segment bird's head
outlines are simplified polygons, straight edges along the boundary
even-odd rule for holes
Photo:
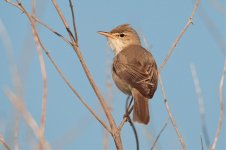
[[[121,50],[122,50],[126,47],[130,45],[141,45],[139,36],[138,35],[136,31],[128,24],[125,24],[118,26],[110,31],[110,32],[99,31],[98,33],[107,37],[108,43],[109,45],[113,50],[116,56]]]

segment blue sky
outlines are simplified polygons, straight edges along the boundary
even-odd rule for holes
[[[110,1],[99,0],[97,1],[74,1],[76,22],[80,48],[92,76],[104,96],[108,99],[112,95],[112,112],[117,124],[122,120],[126,96],[117,89],[111,79],[110,71],[113,54],[105,38],[97,34],[97,31],[109,31],[120,24],[129,23],[147,40],[148,45],[144,42],[143,46],[149,49],[155,58],[159,67],[174,41],[185,25],[192,11],[195,1],[182,1],[178,0],[164,1],[145,0],[141,1],[131,0],[122,1],[118,0]],[[201,2],[201,6],[195,15],[193,22],[178,44],[162,72],[162,78],[170,108],[179,129],[189,149],[201,149],[200,136],[203,136],[198,103],[189,66],[192,62],[196,67],[204,99],[207,131],[212,144],[218,124],[219,108],[219,101],[218,88],[226,51],[221,46],[216,37],[219,33],[225,45],[226,37],[225,1],[221,0],[217,1],[208,0]],[[48,84],[47,118],[45,136],[54,149],[102,149],[104,132],[103,128],[79,101],[62,80],[48,59],[44,55],[47,72]],[[0,22],[4,27],[10,39],[15,59],[23,84],[22,91],[26,107],[39,124],[41,109],[42,83],[39,62],[32,37],[30,24],[24,14],[14,7],[1,1],[0,6]],[[84,99],[104,120],[105,116],[95,95],[87,80],[77,57],[71,48],[59,38],[41,26],[38,27],[41,39],[67,78]],[[12,145],[12,132],[15,122],[15,110],[4,93],[4,89],[13,89],[7,52],[4,43],[4,37],[0,31],[0,48],[1,52],[0,59],[0,133],[4,135],[6,141]],[[154,98],[149,103],[151,115],[151,123],[146,126],[136,124],[141,149],[150,149],[151,143],[147,136],[149,132],[155,139],[168,117],[161,93],[159,86]],[[39,18],[63,35],[67,36],[66,31],[50,1],[39,0],[37,6],[37,13]],[[182,149],[173,127],[170,122],[160,138],[158,144],[161,149]],[[30,149],[27,143],[37,142],[30,130],[21,118],[20,127],[20,141],[19,146],[23,149]],[[121,134],[124,149],[135,149],[135,142],[130,124],[125,124]],[[68,1],[59,1],[59,5],[72,28]],[[225,116],[224,123],[216,149],[225,149]],[[30,10],[31,2],[23,1],[21,2]],[[115,148],[112,138],[110,136],[110,150]],[[112,91],[105,87],[107,83],[113,84]],[[205,13],[217,29],[207,21]],[[224,7],[223,14],[218,4]],[[223,93],[225,97],[226,92],[224,87]]]

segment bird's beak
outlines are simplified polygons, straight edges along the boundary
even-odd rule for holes
[[[98,31],[99,34],[103,35],[108,38],[114,38],[114,37],[110,32]]]

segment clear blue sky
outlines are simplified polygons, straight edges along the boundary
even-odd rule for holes
[[[113,56],[111,49],[107,45],[107,40],[96,32],[101,30],[108,31],[120,24],[129,23],[149,42],[143,46],[149,49],[154,56],[158,65],[162,63],[173,42],[185,25],[192,11],[195,1],[191,0],[183,1],[179,0],[163,1],[145,0],[141,1],[131,0],[122,1],[118,0],[110,1],[101,0],[89,1],[74,1],[76,21],[80,47],[85,60],[96,83],[105,97],[112,93],[112,108],[115,121],[119,124],[123,117],[126,96],[117,89],[111,79],[110,68]],[[219,99],[218,90],[220,78],[223,68],[225,51],[215,36],[219,33],[225,45],[226,38],[225,0],[217,0],[215,4],[213,0],[208,0],[201,3],[202,8],[216,27],[216,31],[211,23],[207,23],[202,11],[198,10],[191,25],[178,44],[162,72],[162,78],[170,108],[179,129],[189,149],[201,149],[200,136],[203,136],[199,108],[190,69],[190,63],[195,64],[200,81],[204,102],[206,117],[206,124],[211,144],[213,141],[218,124],[219,108]],[[12,145],[13,132],[15,117],[15,110],[3,92],[7,88],[13,90],[13,86],[10,73],[10,69],[7,52],[3,40],[8,37],[3,36],[1,29],[4,25],[10,39],[16,63],[22,78],[23,94],[27,108],[39,124],[40,120],[42,88],[42,83],[39,62],[31,33],[31,29],[28,21],[24,14],[14,7],[1,1],[0,6],[0,87],[0,133],[4,135],[8,143]],[[62,80],[48,59],[44,55],[47,72],[48,84],[47,118],[45,136],[54,149],[102,149],[104,132],[103,128],[79,101]],[[87,103],[104,119],[103,111],[82,70],[76,55],[70,47],[57,37],[39,25],[39,32],[43,42],[63,72]],[[168,117],[159,86],[154,98],[149,103],[151,114],[151,123],[146,126],[136,124],[141,149],[150,149],[151,143],[147,136],[147,130],[155,139]],[[53,6],[50,1],[39,0],[37,11],[39,18],[62,34],[68,36]],[[173,127],[170,122],[160,138],[158,144],[161,149],[182,149]],[[31,143],[35,138],[22,119],[20,123],[20,141],[19,146],[23,149],[30,149],[27,143]],[[121,132],[124,149],[135,149],[135,142],[130,125],[126,124]],[[71,16],[68,2],[57,0],[66,18],[71,25]],[[224,123],[216,149],[226,149],[225,141],[226,137],[225,118]],[[31,2],[21,1],[30,10]],[[111,93],[105,83],[111,83],[113,87]],[[110,149],[116,148],[110,136]],[[223,93],[225,97],[226,92],[224,87]],[[221,7],[224,7],[223,13]]]

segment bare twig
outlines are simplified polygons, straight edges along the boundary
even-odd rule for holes
[[[2,143],[6,150],[11,150],[10,146],[8,145],[2,135],[0,133],[0,143]]]
[[[200,136],[201,142],[202,150],[204,150],[203,139],[202,141],[202,136]]]
[[[111,133],[115,143],[117,149],[122,149],[122,144],[119,130],[118,129],[113,117],[108,107],[106,102],[101,94],[92,77],[89,71],[83,58],[82,54],[78,45],[72,34],[67,22],[62,13],[56,1],[54,0],[52,0],[52,2],[54,6],[57,11],[57,12],[63,23],[70,37],[71,41],[73,41],[73,48],[79,59],[85,73],[96,95],[97,96],[100,103],[102,107],[103,108],[107,118],[111,127]]]
[[[218,126],[216,133],[216,135],[213,143],[211,147],[211,150],[215,150],[216,145],[220,134],[223,122],[224,108],[224,103],[223,94],[223,90],[224,78],[226,74],[226,58],[224,64],[224,68],[220,81],[219,87],[219,91],[220,107],[220,112]]]
[[[42,53],[41,48],[37,35],[36,27],[35,22],[32,18],[31,20],[32,27],[32,31],[34,39],[36,46],[37,51],[39,59],[41,74],[42,74],[43,86],[42,104],[41,114],[40,129],[40,137],[39,150],[43,150],[44,140],[45,142],[44,137],[45,128],[46,114],[47,96],[47,77],[45,65],[44,59]],[[32,0],[32,16],[35,16],[35,0]]]
[[[125,113],[124,118],[126,118],[130,124],[131,126],[135,137],[137,150],[139,150],[139,141],[137,132],[133,122],[132,121],[130,117],[130,112],[131,114],[132,109],[130,108],[133,101],[133,97],[131,97],[131,100],[130,97],[131,96],[127,96],[125,108]],[[130,99],[130,101],[128,100]],[[121,126],[120,128],[122,128]]]
[[[123,118],[123,119],[120,124],[118,128],[119,130],[120,132],[125,123],[128,119],[128,118],[131,113],[133,109],[133,105],[126,113]],[[133,99],[133,98],[132,97],[132,99]]]
[[[197,73],[196,69],[194,64],[191,64],[190,67],[192,75],[193,80],[196,93],[197,99],[199,106],[200,116],[201,118],[202,128],[204,136],[204,138],[207,146],[208,148],[210,144],[209,135],[208,137],[208,132],[207,128],[206,123],[205,113],[204,100],[201,89]]]
[[[107,56],[106,59],[105,64],[106,62],[105,72],[106,76],[105,77],[105,81],[106,91],[107,89],[105,96],[106,94],[106,99],[110,110],[112,113],[113,107],[113,94],[112,87],[113,83],[112,85],[111,70],[110,72],[111,64],[111,59],[107,59],[111,56]],[[104,134],[103,137],[103,150],[109,150],[110,143],[109,139],[110,141],[110,133],[104,129],[103,134]],[[107,55],[110,55],[111,54],[109,50],[107,50]]]
[[[179,140],[184,150],[186,150],[186,145],[181,135],[177,126],[175,122],[172,114],[171,114],[167,99],[166,100],[166,96],[162,81],[160,74],[160,70],[159,72],[159,78],[161,90],[162,92],[163,98],[167,111],[168,114],[172,124],[173,124],[174,129],[175,129]]]
[[[42,48],[49,59],[54,66],[57,71],[61,77],[68,86],[77,97],[83,104],[94,116],[103,126],[104,128],[110,132],[111,130],[109,128],[98,116],[91,108],[81,97],[78,93],[73,87],[70,83],[65,77],[58,66],[57,65],[53,59],[48,51],[44,46],[42,43],[36,30],[34,30],[39,43]],[[32,18],[26,10],[21,3],[19,3],[22,9],[25,13],[28,18],[30,22],[32,22]]]
[[[37,37],[39,41],[40,45],[45,52],[45,54],[46,54],[48,58],[54,66],[57,71],[61,77],[68,86],[77,97],[83,104],[91,113],[103,126],[104,128],[110,132],[111,132],[111,130],[98,116],[91,108],[81,97],[73,87],[70,83],[65,77],[58,66],[57,65],[47,50],[43,45],[42,42],[41,42],[39,37],[37,33]],[[26,11],[26,15],[30,17],[27,18],[31,21],[32,21],[31,17],[32,18]],[[25,11],[21,9],[22,4],[20,3],[19,2],[20,6],[20,8],[23,12]],[[25,9],[24,6],[23,9]]]
[[[17,3],[13,2],[10,0],[6,0],[4,1],[20,9],[20,7]]]
[[[11,77],[12,82],[16,92],[18,95],[22,95],[22,89],[20,76],[18,70],[17,65],[15,61],[14,54],[12,46],[10,37],[5,26],[1,20],[0,18],[0,38],[2,41],[5,48],[5,49],[7,56],[8,59]],[[18,150],[19,148],[18,144],[19,128],[19,115],[17,114],[15,114],[15,118],[14,135],[13,141],[14,145],[14,150]]]
[[[130,107],[133,101],[133,97],[131,97],[131,100],[129,95],[128,97],[127,95],[125,109],[125,113],[123,117],[123,119],[120,124],[118,128],[119,128],[119,132],[120,130],[121,132],[122,128],[126,122],[127,121],[128,121],[129,116],[133,109],[133,105],[130,109]],[[128,100],[130,99],[130,101]]]
[[[163,127],[160,131],[158,135],[151,148],[151,150],[153,150],[157,142],[163,131],[164,131],[168,124],[168,120],[167,120]]]
[[[139,140],[137,132],[133,122],[132,121],[129,115],[128,115],[127,119],[128,117],[128,122],[129,122],[133,130],[134,136],[135,136],[136,144],[136,149],[139,150]]]
[[[154,145],[152,144],[154,143],[156,139],[153,137],[152,132],[147,129],[149,128],[145,126],[143,129],[143,133],[147,139],[149,142],[150,140],[150,145]],[[156,143],[155,148],[156,149],[161,149],[160,145],[157,144],[159,143]]]
[[[72,45],[72,43],[66,38],[61,34],[57,32],[57,31],[53,29],[49,26],[43,22],[38,18],[35,16],[30,16],[41,25],[46,28],[46,29],[50,31],[59,37],[64,41],[69,44]],[[4,1],[16,7],[22,11],[23,13],[23,11],[20,6],[16,3],[12,2],[8,0],[6,0]]]
[[[12,92],[8,90],[5,90],[5,94],[9,99],[15,108],[21,113],[23,118],[24,118],[26,125],[27,123],[30,128],[31,128],[33,132],[36,137],[37,138],[39,139],[40,137],[40,133],[38,125],[32,116],[26,108],[22,100]],[[45,141],[46,149],[50,149],[50,148],[49,144]]]
[[[74,31],[74,35],[77,45],[78,43],[78,37],[76,29],[75,17],[74,12],[72,0],[69,0],[71,12],[72,14],[72,18]]]
[[[185,26],[176,39],[170,49],[167,55],[164,60],[160,66],[159,70],[161,71],[167,62],[170,56],[177,45],[179,41],[182,37],[188,28],[193,22],[193,18],[196,12],[200,2],[200,0],[196,0],[196,2],[193,9],[192,13],[188,20],[188,21]]]
[[[47,29],[53,33],[58,36],[64,41],[68,44],[72,45],[72,43],[66,38],[61,34],[57,32],[57,31],[53,29],[49,26],[47,25],[35,16],[33,16],[31,17],[41,25],[45,27]]]
[[[19,141],[18,139],[19,135],[19,130],[20,116],[17,114],[15,114],[15,120],[14,135],[14,150],[19,150],[18,140]]]
[[[54,6],[57,11],[57,12],[61,19],[67,31],[72,42],[75,42],[76,41],[72,33],[68,24],[61,11],[56,1],[54,0],[52,0],[52,2]]]

